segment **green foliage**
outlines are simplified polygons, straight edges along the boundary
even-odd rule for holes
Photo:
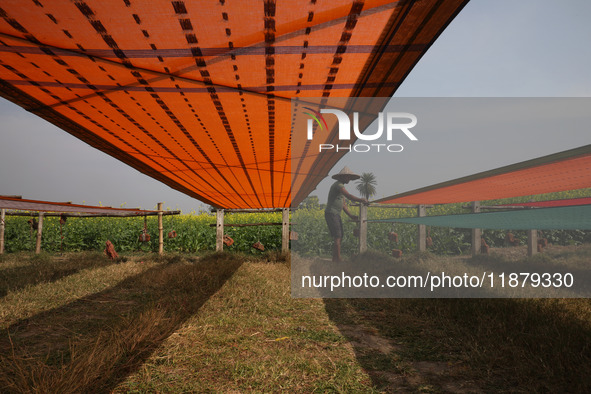
[[[154,252],[158,250],[158,238],[157,217],[147,218],[147,228],[152,240],[143,243],[138,240],[144,226],[144,217],[120,218],[69,218],[62,227],[57,217],[48,217],[44,219],[42,249],[47,252],[96,250],[104,251],[106,241],[110,239],[119,253],[135,251]],[[209,225],[215,224],[215,215],[205,212],[195,215],[164,216],[164,251],[192,253],[215,250],[215,228]],[[310,196],[291,217],[292,229],[298,233],[298,240],[291,243],[292,250],[305,255],[331,255],[332,242],[324,218],[324,212],[316,196]],[[389,254],[392,249],[400,249],[407,253],[416,251],[416,225],[385,223],[368,223],[368,249]],[[275,250],[281,248],[281,226],[228,227],[226,232],[235,242],[225,250],[256,254],[264,253],[252,248],[252,244],[258,241],[264,245],[266,250]],[[438,227],[428,227],[427,231],[433,242],[429,250],[435,254],[450,255],[470,253],[470,230]],[[36,235],[28,223],[30,217],[6,216],[6,252],[34,251]],[[564,231],[554,230],[541,232],[541,236],[547,238],[550,243],[562,245],[576,245],[591,241],[591,231]],[[225,213],[225,223],[281,223],[281,213],[265,213]],[[483,205],[523,202],[533,200],[544,200],[583,197],[591,195],[591,188],[573,191],[484,202]],[[358,225],[343,214],[344,236],[341,250],[347,255],[355,255],[358,249],[358,242],[353,233]],[[379,219],[416,216],[416,209],[369,208],[368,219]],[[429,216],[466,213],[465,204],[434,205],[426,211]],[[491,247],[504,247],[506,230],[484,230],[482,235]],[[528,237],[526,231],[511,231],[524,245]],[[398,233],[398,242],[394,243],[387,238],[390,232]],[[168,233],[174,230],[178,237],[168,239]],[[358,208],[351,207],[351,213],[358,214]]]
[[[299,208],[306,209],[317,209],[321,208],[321,205],[320,205],[318,196],[315,195],[311,195],[304,199],[300,205],[299,204]]]
[[[42,250],[49,252],[94,250],[99,251],[104,250],[106,241],[110,239],[119,253],[135,251],[154,252],[158,250],[158,231],[157,216],[147,217],[147,232],[150,236],[150,242],[140,242],[139,237],[144,227],[144,217],[120,218],[80,218],[70,217],[62,227],[57,217],[45,217],[43,225]],[[216,235],[215,228],[210,226],[216,222],[215,215],[203,213],[196,215],[164,216],[164,243],[165,251],[191,253],[215,250]],[[226,232],[235,242],[227,250],[258,254],[263,253],[251,247],[253,243],[259,241],[269,250],[281,248],[281,226],[254,226],[252,227],[226,227]],[[31,230],[28,217],[6,216],[6,252],[31,251],[35,250],[36,233]],[[240,223],[281,222],[281,213],[259,213],[255,214],[227,213],[225,217],[225,224]],[[168,238],[168,233],[174,230],[178,236],[172,238]]]
[[[362,173],[361,178],[357,181],[356,188],[359,192],[361,196],[369,200],[373,196],[375,195],[377,191],[376,189],[377,181],[375,175],[372,173]]]
[[[330,255],[332,244],[324,218],[323,211],[316,209],[299,209],[291,220],[297,225],[293,228],[298,232],[299,240],[292,243],[292,249],[303,255]],[[392,249],[401,249],[405,254],[416,251],[417,226],[399,223],[368,223],[368,249],[390,254]],[[429,250],[433,253],[442,255],[470,254],[471,234],[469,229],[438,227],[427,227],[427,232],[433,242]],[[554,230],[541,232],[541,236],[547,238],[550,243],[561,245],[576,245],[591,241],[591,231],[569,230],[571,231]],[[492,205],[525,202],[532,200],[537,201],[583,197],[591,196],[591,189],[579,190],[482,202],[482,205]],[[417,213],[415,208],[400,209],[378,208],[368,208],[368,219],[377,219],[415,217]],[[342,250],[345,255],[355,255],[358,249],[358,242],[353,233],[358,225],[343,215],[344,236],[342,243]],[[461,214],[468,213],[464,203],[436,205],[426,211],[428,216]],[[483,236],[490,247],[505,247],[505,230],[483,230]],[[527,231],[511,231],[524,246],[527,240]],[[394,243],[387,238],[390,232],[398,233],[398,242]],[[359,208],[351,208],[352,213],[357,214]]]
[[[298,242],[292,242],[292,249],[303,255],[331,255],[332,241],[329,235],[323,211],[299,209],[293,216],[294,228],[298,235]],[[417,227],[414,225],[398,223],[369,223],[367,237],[368,249],[390,254],[392,249],[401,249],[405,254],[416,250]],[[442,228],[429,228],[429,234],[433,240],[432,252],[440,254],[462,254],[470,251],[470,230]],[[358,247],[358,240],[353,234],[359,224],[350,220],[343,214],[343,225],[344,235],[342,243],[342,252],[346,255],[353,255],[357,253]],[[368,219],[402,218],[416,216],[416,209],[412,208],[403,209],[371,208],[368,211]],[[395,232],[398,236],[398,243],[391,242],[388,236],[390,232]],[[432,214],[442,214],[442,207],[435,207]],[[353,207],[349,209],[353,214],[358,215],[358,208]],[[447,211],[451,212],[457,208],[448,207]]]

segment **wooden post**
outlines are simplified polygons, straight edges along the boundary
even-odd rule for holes
[[[224,225],[224,210],[222,209],[217,209],[216,212],[216,251],[223,251],[223,247]]]
[[[6,211],[5,209],[1,209],[0,216],[0,254],[4,254],[5,241],[5,237],[4,239],[5,233],[5,216]]]
[[[538,241],[538,234],[537,230],[528,230],[528,256],[533,256],[533,255],[538,253],[537,245]]]
[[[289,234],[290,230],[289,223],[289,212],[290,214],[289,208],[285,208],[283,209],[282,210],[282,252],[286,253],[289,252]]]
[[[481,253],[481,245],[482,229],[471,229],[471,250],[473,256]],[[480,201],[473,201],[471,204],[473,213],[480,213]]]
[[[426,251],[426,226],[420,224],[416,227],[418,227],[418,238],[417,249],[420,253]],[[418,205],[417,211],[418,217],[422,217],[426,216],[426,209],[425,205]]]
[[[367,205],[362,203],[358,206],[360,207],[359,214],[359,253],[363,253],[363,252],[367,251]]]
[[[159,242],[159,254],[163,256],[164,250],[164,246],[163,248],[164,243],[163,230],[163,204],[164,203],[160,202],[157,204],[158,216],[158,220]]]
[[[41,252],[42,230],[43,226],[43,220],[44,216],[43,212],[39,212],[38,221],[38,225],[36,241],[36,246],[35,253],[38,254]]]

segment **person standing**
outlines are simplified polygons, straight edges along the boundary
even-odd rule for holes
[[[358,197],[352,195],[345,189],[345,185],[353,180],[359,179],[361,176],[354,173],[346,166],[338,173],[331,177],[336,180],[332,185],[329,191],[327,203],[325,211],[325,219],[327,223],[331,237],[333,238],[332,259],[333,263],[342,261],[341,254],[341,244],[343,236],[343,228],[341,216],[343,210],[352,220],[357,221],[358,217],[349,211],[344,198],[365,204],[369,203],[367,199]]]

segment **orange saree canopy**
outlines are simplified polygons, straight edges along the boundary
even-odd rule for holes
[[[302,199],[318,184],[318,179],[292,188],[290,158],[302,152],[292,152],[290,136],[290,99],[297,97],[390,97],[420,58],[468,0],[403,0],[259,1],[81,0],[0,0],[0,95],[52,123],[94,147],[173,188],[214,206],[225,208],[252,208],[285,207]],[[334,153],[314,170],[326,175],[343,153]]]
[[[16,198],[14,197],[0,196],[0,208],[4,209],[24,211],[55,212],[68,213],[82,213],[102,215],[107,214],[115,216],[118,215],[141,215],[149,213],[155,213],[159,211],[148,210],[144,210],[137,208],[117,208],[98,206],[93,206],[83,205],[61,202],[54,202]]]
[[[440,204],[498,199],[588,188],[591,187],[591,145],[586,145],[581,147],[534,159],[430,186],[381,199],[377,201],[381,203]],[[586,202],[572,202],[571,204],[557,202],[553,203],[511,204],[512,205],[543,206],[555,206],[580,205]]]

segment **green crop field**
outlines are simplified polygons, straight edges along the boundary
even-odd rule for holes
[[[120,218],[107,217],[87,218],[70,217],[62,227],[57,217],[48,217],[44,219],[42,249],[47,252],[104,250],[107,239],[114,244],[117,252],[150,251],[158,251],[158,226],[156,216],[147,217],[147,230],[151,237],[150,242],[140,242],[139,237],[144,227],[144,217]],[[203,213],[197,215],[189,214],[164,217],[165,251],[191,253],[215,250],[215,228],[209,226],[215,223],[215,215]],[[242,227],[226,227],[226,233],[235,240],[230,250],[247,252],[252,250],[251,245],[259,240],[268,249],[276,249],[281,247],[281,226]],[[6,220],[6,252],[33,251],[35,247],[35,233],[31,231],[28,217],[8,216]],[[276,213],[257,213],[255,214],[226,214],[225,223],[281,222],[281,215]],[[178,235],[174,238],[168,238],[168,233],[174,230]]]
[[[42,250],[47,252],[104,250],[106,240],[112,241],[118,253],[158,251],[157,217],[148,217],[146,225],[152,241],[141,243],[139,238],[144,226],[144,218],[69,218],[62,227],[57,217],[48,217],[44,220]],[[203,212],[199,214],[188,214],[164,217],[164,247],[167,252],[195,253],[215,250],[215,229],[209,225],[215,223],[215,214]],[[298,240],[291,243],[292,250],[302,254],[321,255],[331,255],[331,241],[324,218],[323,206],[317,205],[293,211],[291,219],[293,231],[297,232]],[[381,223],[368,223],[368,245],[371,250],[389,253],[394,247],[408,253],[416,250],[416,226],[405,224]],[[255,254],[260,252],[251,247],[254,242],[261,242],[267,250],[281,249],[281,226],[228,227],[224,230],[235,242],[228,250]],[[435,254],[452,255],[470,253],[470,230],[438,227],[432,227],[427,229],[433,243],[429,250]],[[35,233],[31,231],[28,217],[8,216],[6,220],[6,252],[33,251],[35,247]],[[591,231],[544,231],[543,235],[551,243],[561,245],[575,245],[591,241]],[[281,213],[225,213],[225,223],[260,223],[281,222]],[[368,219],[379,219],[416,216],[416,209],[405,209],[369,208]],[[344,216],[344,232],[343,250],[346,255],[355,255],[359,244],[353,232],[358,225]],[[434,205],[427,211],[427,215],[443,215],[467,213],[462,204]],[[560,199],[591,196],[591,188],[569,192],[553,193],[534,197],[535,200]],[[506,230],[485,230],[482,235],[491,247],[503,246]],[[530,201],[531,197],[484,202],[482,204],[492,204]],[[513,231],[516,238],[524,245],[527,239],[526,231]],[[398,233],[398,241],[395,245],[387,238],[390,232]],[[168,238],[168,233],[174,230],[178,237]],[[357,208],[350,209],[355,212]]]

